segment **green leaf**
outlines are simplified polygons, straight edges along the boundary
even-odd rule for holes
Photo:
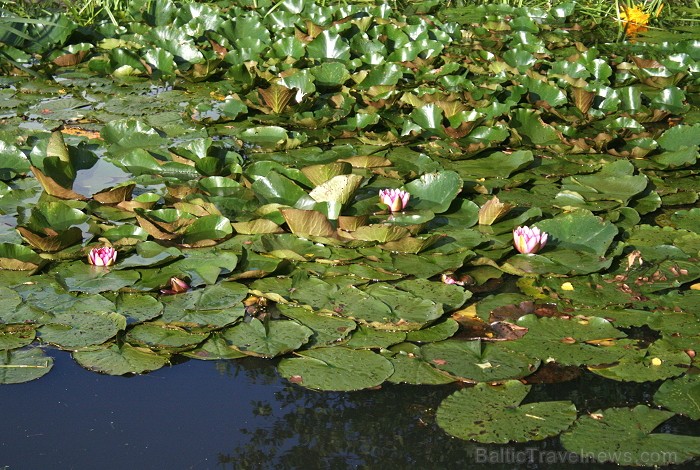
[[[446,171],[438,173],[432,173],[423,175],[419,178],[408,183],[403,187],[411,194],[410,207],[417,210],[429,210],[435,213],[440,213],[445,212],[449,209],[450,205],[462,188],[462,180],[458,174],[452,171]]]
[[[615,225],[598,217],[587,211],[579,210],[571,213],[559,215],[551,219],[541,221],[536,224],[541,230],[549,234],[548,246],[582,252],[592,253],[598,256],[604,256],[618,232]],[[544,255],[548,248],[544,247]]]
[[[524,442],[544,439],[558,434],[569,427],[576,418],[576,408],[570,401],[558,401],[521,404],[531,388],[518,381],[509,381],[501,385],[478,384],[472,388],[467,388],[453,393],[440,404],[436,416],[438,425],[448,433],[458,438],[485,443],[493,443]]]
[[[327,347],[298,352],[299,357],[281,360],[278,366],[278,373],[291,382],[311,389],[331,391],[350,391],[370,388],[378,386],[391,376],[394,370],[390,361],[380,355],[367,350],[354,350],[342,347]]]
[[[252,318],[249,322],[244,322],[229,328],[223,332],[223,338],[240,351],[247,355],[270,358],[297,350],[310,339],[313,333],[311,329],[292,320],[277,320],[262,322],[256,318]]]
[[[531,353],[514,353],[501,343],[486,343],[479,340],[466,341],[450,339],[445,341],[427,344],[421,347],[421,352],[426,361],[430,362],[437,368],[468,381],[479,382],[490,382],[524,377],[535,371],[539,365],[539,360],[533,359]]]
[[[49,372],[53,366],[53,358],[46,356],[42,350],[37,348],[26,349],[13,351],[0,351],[0,384],[13,384],[22,383],[37,379],[43,376]]]
[[[654,403],[664,407],[674,412],[687,416],[692,419],[696,420],[700,420],[700,402],[697,400],[700,395],[700,375],[696,374],[687,374],[682,377],[672,380],[665,381],[659,388],[654,395]]]
[[[611,408],[598,411],[590,415],[583,415],[576,422],[570,431],[563,433],[560,439],[564,448],[583,457],[594,458],[600,462],[613,462],[619,465],[643,466],[664,465],[670,463],[679,464],[700,455],[700,437],[680,435],[668,433],[652,433],[660,424],[672,417],[675,413],[652,409],[642,404],[631,409],[623,408]]]
[[[606,320],[599,317],[539,318],[531,314],[518,318],[517,325],[528,329],[527,334],[520,339],[505,342],[504,347],[510,350],[536,357],[544,361],[549,361],[553,360],[562,365],[579,365],[584,364],[591,365],[613,363],[621,359],[634,354],[629,345],[629,341],[612,340],[625,337],[624,333],[616,329]]]
[[[111,344],[104,347],[74,352],[73,357],[82,367],[94,371],[110,375],[141,374],[159,369],[169,363],[168,356],[155,353],[151,351],[125,344],[119,346],[115,344]]]

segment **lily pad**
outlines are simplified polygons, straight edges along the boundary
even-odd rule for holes
[[[700,437],[661,433],[653,433],[654,429],[675,414],[671,412],[653,409],[643,405],[639,405],[631,409],[625,408],[613,408],[601,410],[580,417],[569,431],[562,434],[561,443],[568,451],[576,453],[583,457],[592,458],[600,462],[613,462],[619,465],[647,466],[679,464],[700,455]]]
[[[128,344],[119,345],[111,344],[104,347],[97,348],[74,352],[73,357],[83,368],[110,375],[141,374],[159,369],[169,363],[169,356],[155,353],[147,349],[135,347]]]
[[[331,391],[348,391],[359,390],[379,386],[392,375],[394,370],[390,361],[382,356],[368,350],[355,350],[343,347],[327,347],[298,352],[299,357],[282,359],[278,366],[279,374],[293,383],[312,389]]]
[[[589,370],[608,379],[639,382],[662,380],[678,376],[686,372],[692,360],[684,351],[675,348],[667,341],[662,339],[654,342],[646,349],[637,350],[635,355],[627,355],[612,365],[589,366]]]
[[[527,334],[518,340],[505,342],[505,347],[511,350],[537,357],[545,361],[555,361],[562,365],[579,365],[584,364],[591,365],[612,363],[633,354],[628,341],[616,340],[627,335],[613,327],[611,323],[600,317],[539,318],[531,314],[522,317],[517,321],[517,325],[528,329]]]
[[[126,320],[122,315],[115,313],[107,313],[94,312],[90,313],[63,313],[57,315],[38,330],[42,342],[53,344],[65,349],[75,349],[104,343],[126,327]]]
[[[244,322],[229,328],[223,333],[223,337],[240,351],[247,355],[262,357],[275,357],[298,349],[307,342],[313,334],[313,330],[292,320],[277,320],[264,323],[254,317],[248,322]]]
[[[410,207],[417,210],[428,210],[437,213],[445,212],[449,209],[450,205],[462,188],[462,180],[456,172],[450,171],[422,175],[419,179],[407,183],[403,188],[411,194],[411,199],[409,203]]]
[[[654,402],[672,411],[689,417],[695,420],[700,420],[700,403],[697,398],[700,397],[700,375],[696,374],[688,374],[684,376],[673,380],[665,381],[659,388],[654,395]]]
[[[10,350],[0,351],[0,384],[11,384],[22,383],[37,379],[43,376],[49,372],[53,366],[53,358],[46,355],[41,349],[35,348],[8,351]]]
[[[461,439],[472,440],[483,443],[493,443],[524,442],[544,439],[558,434],[569,427],[576,418],[576,407],[569,401],[542,402],[522,404],[531,387],[516,381],[509,381],[501,385],[478,384],[472,388],[463,389],[451,395],[440,404],[436,416],[438,425],[448,433]]]
[[[488,343],[477,340],[465,341],[453,339],[427,344],[421,347],[421,352],[424,358],[438,368],[468,381],[481,382],[490,382],[524,377],[535,371],[539,366],[539,361],[523,354],[514,353],[505,348],[502,343]]]

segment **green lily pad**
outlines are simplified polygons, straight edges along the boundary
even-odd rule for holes
[[[208,338],[208,333],[192,333],[180,328],[169,325],[157,323],[141,323],[130,329],[124,338],[133,345],[137,345],[146,347],[157,350],[164,350],[175,352],[186,349],[191,349]]]
[[[13,384],[22,383],[37,379],[43,376],[49,372],[53,366],[53,358],[46,355],[41,349],[34,348],[9,351],[11,350],[0,351],[0,384]]]
[[[293,383],[312,389],[330,391],[348,391],[359,390],[379,386],[392,375],[394,370],[390,361],[382,356],[368,350],[355,350],[343,347],[326,347],[297,352],[299,357],[282,359],[277,367],[280,375]]]
[[[679,464],[700,455],[700,437],[661,433],[651,433],[656,427],[673,416],[672,412],[653,409],[643,405],[639,405],[631,409],[623,408],[612,408],[597,411],[590,415],[581,416],[569,431],[562,434],[560,439],[564,448],[583,457],[592,458],[600,462],[613,462],[620,465],[645,466],[665,465],[670,463]]]
[[[279,304],[277,307],[283,315],[313,330],[314,333],[308,344],[310,346],[319,346],[330,345],[343,340],[353,331],[358,327],[354,321],[332,315],[332,312],[314,312],[306,308],[289,305]]]
[[[456,172],[450,171],[426,174],[404,185],[405,190],[411,194],[410,207],[417,210],[428,210],[438,214],[448,210],[452,202],[462,189],[462,180]]]
[[[139,348],[126,344],[119,346],[115,344],[111,344],[103,347],[74,352],[73,357],[82,367],[94,371],[110,375],[141,374],[159,369],[169,363],[169,359],[168,355],[164,355],[153,352],[144,348]]]
[[[417,385],[439,385],[454,382],[456,379],[443,371],[438,370],[423,359],[420,355],[420,348],[409,343],[403,343],[391,348],[392,354],[384,354],[391,362],[394,368],[394,373],[389,377],[388,381],[392,383],[405,383]]]
[[[527,334],[517,340],[505,342],[505,348],[533,356],[545,361],[555,361],[562,365],[579,365],[583,364],[592,365],[613,363],[625,357],[633,354],[628,341],[616,340],[627,335],[613,327],[607,320],[597,317],[539,318],[531,314],[521,317],[517,322],[518,326],[528,328]]]
[[[589,370],[608,379],[639,382],[662,380],[678,376],[686,372],[692,360],[685,352],[674,347],[665,340],[661,339],[654,342],[646,349],[636,351],[636,355],[627,355],[612,365],[589,366]]]
[[[672,411],[689,417],[695,420],[700,420],[700,402],[697,397],[700,397],[700,375],[696,374],[688,374],[684,376],[673,380],[665,381],[659,388],[654,395],[654,402]]]
[[[75,292],[82,292],[92,294],[109,291],[117,291],[122,288],[131,286],[137,282],[140,278],[139,272],[133,271],[126,271],[111,269],[108,267],[102,267],[92,266],[83,261],[78,261],[70,264],[61,266],[60,271],[55,272],[56,279],[62,284],[66,286],[67,290]]]
[[[161,315],[163,311],[163,305],[155,298],[149,295],[124,293],[120,293],[115,300],[116,312],[124,316],[127,320],[127,324],[133,324],[151,320]]]
[[[126,327],[126,320],[122,315],[115,313],[107,313],[94,312],[90,313],[62,313],[57,315],[38,330],[42,342],[53,344],[65,349],[75,349],[104,343]]]
[[[406,338],[406,333],[402,331],[392,331],[382,330],[360,325],[357,329],[352,332],[352,335],[345,345],[353,349],[385,349],[395,344],[403,342]]]
[[[516,381],[509,381],[501,385],[478,384],[472,388],[460,390],[451,395],[440,404],[436,416],[438,425],[449,434],[461,439],[472,440],[483,443],[493,443],[524,442],[544,439],[558,434],[569,427],[576,418],[576,407],[569,401],[544,402],[521,404],[529,392],[531,387]]]
[[[421,347],[421,353],[425,360],[431,363],[437,368],[468,381],[481,382],[490,382],[524,377],[535,371],[539,366],[539,361],[523,354],[515,353],[504,347],[502,343],[486,343],[479,340],[464,341],[453,339],[449,339],[445,341],[427,344]]]
[[[33,342],[36,336],[35,327],[30,325],[0,325],[0,350],[4,350],[15,349],[27,346]]]
[[[313,330],[292,320],[276,320],[263,323],[255,317],[248,322],[247,321],[225,330],[222,336],[240,351],[247,355],[262,357],[273,357],[297,350],[306,343],[313,334]]]
[[[221,332],[215,332],[203,343],[196,348],[186,351],[180,352],[181,355],[194,359],[205,360],[226,360],[243,358],[247,356],[231,345],[223,337]]]
[[[538,222],[537,227],[549,234],[548,246],[553,246],[557,248],[570,249],[574,251],[592,253],[598,256],[604,256],[618,232],[615,225],[598,217],[587,211],[580,210]]]

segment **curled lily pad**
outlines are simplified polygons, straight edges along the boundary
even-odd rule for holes
[[[438,408],[436,417],[438,425],[451,435],[463,439],[486,443],[524,442],[544,439],[558,434],[569,427],[576,418],[576,407],[569,401],[544,402],[521,404],[530,390],[530,386],[525,385],[518,381],[508,381],[501,385],[494,386],[482,383],[456,392],[443,401]]]
[[[424,209],[429,210],[435,213],[441,213],[448,210],[452,202],[462,188],[462,180],[458,174],[452,171],[446,171],[438,173],[425,174],[418,179],[407,183],[404,187],[411,195],[410,207],[419,210]]]

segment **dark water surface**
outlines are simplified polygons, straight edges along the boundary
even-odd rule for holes
[[[48,351],[56,360],[53,370],[43,378],[24,384],[0,386],[1,419],[0,448],[0,469],[299,469],[406,469],[529,468],[613,469],[622,467],[580,462],[574,454],[564,453],[557,438],[517,445],[487,446],[451,438],[435,425],[435,407],[459,386],[425,387],[386,385],[380,390],[345,393],[313,392],[279,379],[272,361],[252,359],[210,362],[191,360],[143,376],[115,377],[96,374],[80,368],[66,352]],[[581,411],[604,405],[646,402],[657,386],[618,384],[588,376],[568,383],[533,388],[534,400],[571,399]],[[690,430],[685,420],[667,423],[665,431],[699,435],[697,424]],[[699,468],[695,462],[674,468]]]

